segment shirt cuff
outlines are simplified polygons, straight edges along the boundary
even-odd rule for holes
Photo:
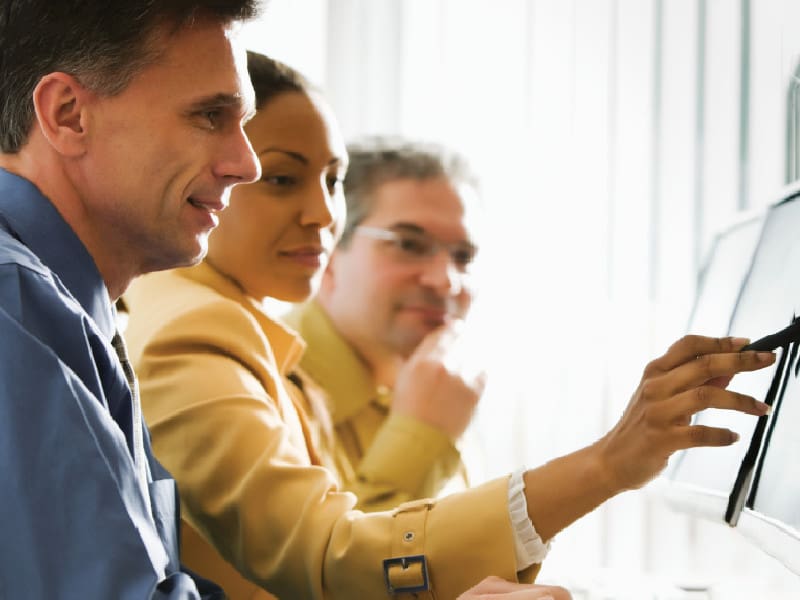
[[[512,473],[509,482],[508,494],[509,504],[509,510],[514,536],[517,571],[521,571],[535,564],[543,562],[550,549],[550,539],[545,545],[528,516],[526,498],[524,494],[525,486],[523,476],[526,469],[522,468]]]

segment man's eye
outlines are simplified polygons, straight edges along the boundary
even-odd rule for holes
[[[406,236],[399,236],[397,242],[399,248],[404,252],[419,256],[423,256],[427,255],[431,248],[431,244],[425,240],[421,238]]]
[[[451,256],[454,263],[459,266],[465,267],[471,264],[474,260],[477,252],[477,248],[467,247],[454,249]]]
[[[206,109],[198,113],[199,118],[203,120],[206,126],[211,129],[217,129],[221,124],[223,116],[223,111],[220,109]]]

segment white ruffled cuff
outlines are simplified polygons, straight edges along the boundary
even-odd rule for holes
[[[523,476],[526,469],[522,468],[510,474],[508,495],[509,501],[509,511],[514,534],[517,571],[521,571],[534,564],[543,562],[550,549],[550,539],[545,545],[536,531],[528,515],[526,498],[524,493],[525,487]]]

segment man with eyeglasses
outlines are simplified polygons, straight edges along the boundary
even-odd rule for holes
[[[297,308],[286,319],[309,344],[300,366],[322,390],[333,415],[336,467],[347,489],[356,492],[363,510],[390,509],[402,501],[436,495],[450,481],[449,488],[464,487],[466,479],[456,444],[470,421],[484,387],[483,373],[464,373],[454,356],[459,344],[460,329],[473,298],[472,264],[477,252],[476,223],[477,183],[463,158],[439,146],[372,137],[347,148],[351,158],[345,184],[348,214],[342,239],[331,260],[316,301]]]

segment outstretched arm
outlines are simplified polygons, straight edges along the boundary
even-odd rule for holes
[[[664,355],[648,364],[638,387],[619,421],[606,435],[590,446],[529,471],[525,475],[528,513],[541,538],[548,539],[579,518],[620,492],[641,487],[663,470],[670,456],[678,450],[701,446],[728,446],[738,439],[737,433],[724,429],[690,424],[692,416],[698,411],[709,408],[736,410],[756,416],[766,414],[768,406],[750,397],[724,389],[735,373],[760,369],[774,363],[774,354],[767,352],[738,352],[748,340],[686,336],[672,345]]]

